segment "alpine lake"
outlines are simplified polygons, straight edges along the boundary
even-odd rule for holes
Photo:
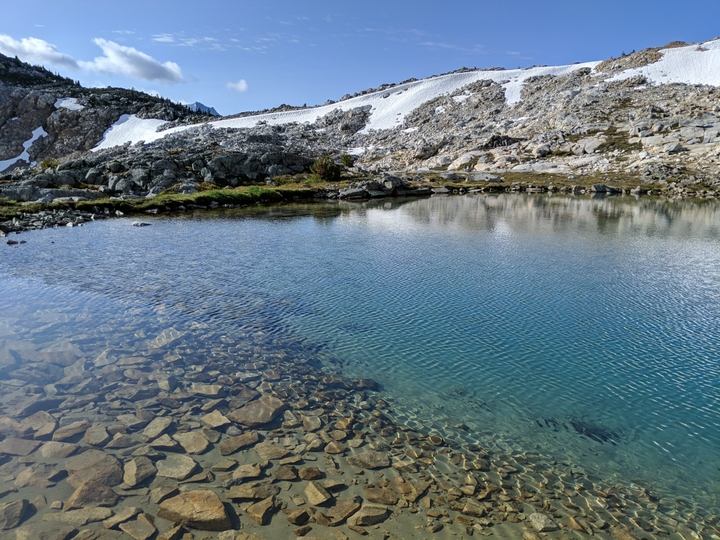
[[[322,538],[512,538],[719,539],[720,533],[720,202],[712,200],[476,194],[415,199],[260,206],[143,218],[150,226],[132,227],[133,219],[121,218],[21,234],[26,243],[0,247],[0,526],[4,538],[55,540]]]

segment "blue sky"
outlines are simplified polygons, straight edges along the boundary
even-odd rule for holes
[[[302,2],[287,0],[244,1],[130,0],[0,0],[0,51],[81,81],[84,86],[119,86],[157,92],[176,101],[200,101],[224,114],[272,107],[283,103],[312,105],[381,84],[428,76],[464,67],[525,67],[533,65],[556,65],[601,59],[677,40],[697,43],[720,35],[720,1],[698,0],[682,3],[663,0],[587,1],[583,0],[427,1],[366,0],[361,2],[325,1]]]

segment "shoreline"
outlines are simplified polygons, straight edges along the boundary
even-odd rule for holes
[[[228,189],[210,189],[189,194],[166,193],[152,198],[108,198],[92,200],[67,200],[51,203],[20,203],[0,200],[0,237],[22,232],[61,226],[77,226],[99,219],[127,216],[158,215],[180,215],[186,212],[242,208],[254,205],[282,205],[296,203],[344,201],[361,203],[373,200],[410,200],[414,198],[433,196],[460,196],[470,194],[515,194],[604,198],[629,196],[658,199],[707,201],[720,199],[720,191],[708,190],[688,191],[681,187],[662,190],[651,184],[637,184],[631,181],[610,183],[598,182],[587,184],[556,183],[553,179],[527,182],[516,180],[527,175],[510,176],[511,184],[504,182],[500,184],[484,182],[480,186],[477,182],[440,181],[434,176],[421,182],[413,181],[406,189],[394,190],[388,194],[367,188],[368,181],[325,184],[316,187],[309,184],[270,186],[253,186]]]

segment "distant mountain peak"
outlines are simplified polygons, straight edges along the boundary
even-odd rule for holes
[[[214,116],[220,116],[218,112],[212,107],[207,106],[197,100],[196,102],[186,105],[189,109],[195,112],[205,113]]]

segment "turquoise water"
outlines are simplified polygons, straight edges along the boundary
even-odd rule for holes
[[[331,370],[379,380],[400,421],[425,431],[437,431],[456,444],[479,443],[492,451],[528,451],[575,467],[608,483],[638,483],[672,499],[681,498],[702,514],[719,512],[720,456],[720,205],[714,202],[674,202],[621,198],[599,199],[502,195],[436,198],[398,203],[299,206],[152,219],[152,227],[135,228],[125,219],[94,223],[85,227],[22,234],[28,244],[0,249],[0,341],[41,312],[48,313],[46,326],[35,322],[28,339],[53,341],[80,332],[91,336],[75,346],[109,346],[131,350],[138,337],[123,333],[123,321],[143,319],[150,333],[168,324],[241,335],[259,332],[303,345]]]

